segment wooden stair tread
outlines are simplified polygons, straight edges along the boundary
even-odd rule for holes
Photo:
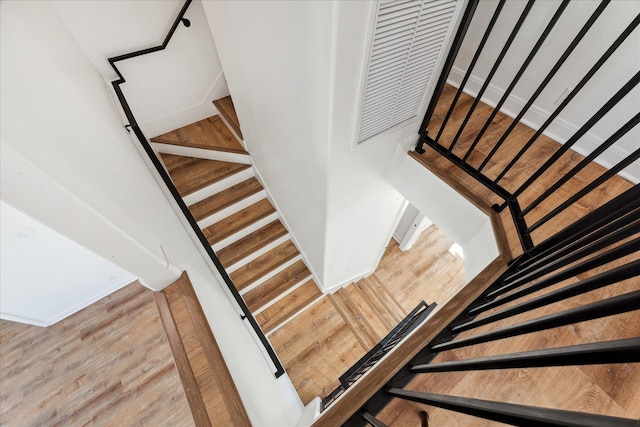
[[[275,212],[275,210],[271,204],[267,199],[263,199],[258,202],[202,230],[209,243],[212,245],[232,235],[259,220],[266,217]]]
[[[287,231],[279,220],[276,220],[222,249],[216,254],[225,268],[227,268],[258,250],[288,233]]]
[[[386,312],[394,318],[396,324],[403,320],[408,313],[382,283],[375,273],[361,280],[370,290],[369,295],[377,297],[378,303],[382,305],[386,308]]]
[[[201,159],[197,159],[171,171],[170,175],[180,195],[184,197],[194,192],[250,167],[250,165],[213,160]]]
[[[240,127],[239,121],[231,98],[232,97],[229,96],[213,101],[214,106],[217,108],[221,116],[223,116],[229,124],[242,140],[243,138],[242,133]]]
[[[302,260],[295,263],[283,271],[277,274],[243,296],[250,311],[254,311],[262,307],[285,292],[303,279],[309,276],[310,272]]]
[[[322,296],[322,294],[313,280],[309,280],[301,286],[290,293],[266,309],[255,316],[262,329],[265,334],[269,334],[287,320],[314,301]]]
[[[176,170],[183,167],[187,167],[192,164],[199,160],[198,158],[183,156],[169,154],[163,153],[159,153],[162,160],[170,174]]]
[[[376,294],[364,280],[360,280],[352,286],[357,287],[372,309],[377,315],[383,324],[387,332],[391,330],[396,326],[398,322],[394,313],[393,313],[381,302],[379,297]]]
[[[215,150],[246,154],[246,152],[219,116],[213,116],[197,122],[150,139],[156,143]]]
[[[211,196],[190,206],[189,209],[196,220],[199,221],[248,197],[264,189],[254,176],[252,177]]]
[[[382,315],[372,305],[369,300],[359,287],[355,283],[353,286],[349,286],[344,289],[348,294],[352,302],[358,309],[362,315],[369,323],[371,327],[371,331],[377,339],[377,342],[384,338],[393,327],[388,327],[382,318]]]
[[[348,292],[343,288],[333,294],[329,295],[329,298],[346,323],[365,350],[373,348],[380,340],[375,334],[371,325],[361,312],[355,303],[351,299]]]
[[[299,252],[290,239],[265,254],[248,263],[239,269],[230,274],[230,276],[236,287],[240,291],[244,289],[249,285],[255,281],[299,255]]]

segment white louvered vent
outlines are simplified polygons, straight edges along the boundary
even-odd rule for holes
[[[381,0],[379,3],[370,55],[358,132],[358,143],[387,130],[393,126],[417,115],[419,110],[450,24],[456,5],[456,0]]]

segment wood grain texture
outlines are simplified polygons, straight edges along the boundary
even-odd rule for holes
[[[265,254],[251,261],[236,271],[232,272],[230,276],[234,284],[239,291],[244,289],[251,284],[301,254],[290,240],[287,241],[279,245]]]
[[[243,138],[237,114],[231,97],[228,96],[214,101],[213,102],[214,105],[218,110],[221,116],[222,115],[233,130],[242,140]]]
[[[379,342],[380,338],[376,334],[368,319],[363,315],[355,302],[350,297],[345,289],[341,289],[336,292],[328,296],[332,304],[336,308],[364,349],[369,350]]]
[[[270,302],[310,275],[310,272],[302,260],[295,262],[295,263],[266,281],[256,288],[248,292],[244,296],[245,302],[251,311],[257,310]]]
[[[151,138],[152,142],[182,146],[238,153],[247,153],[227,127],[220,117],[213,116],[197,122],[167,133]]]
[[[492,282],[507,269],[507,260],[499,256],[477,276],[460,290],[445,303],[436,308],[429,321],[422,325],[390,354],[378,363],[376,369],[371,371],[357,382],[339,399],[326,409],[314,423],[314,427],[340,425],[346,421],[354,409],[360,407],[377,390],[389,381],[395,372],[411,360],[411,359],[423,345],[435,337],[440,330],[448,325],[466,306],[466,302],[474,299]]]
[[[194,192],[250,167],[250,165],[212,160],[202,159],[198,159],[194,161],[183,161],[181,167],[177,167],[169,172],[173,182],[180,195],[184,197]],[[179,157],[184,157],[163,154],[162,158],[168,158],[168,156]]]
[[[275,209],[267,199],[263,199],[256,203],[202,230],[204,235],[210,244],[214,244],[234,234],[253,223],[274,213]]]
[[[213,195],[188,207],[197,222],[199,221],[237,203],[246,198],[263,190],[262,186],[255,177],[251,178]]]
[[[494,203],[502,203],[500,199],[465,172],[431,149],[427,149],[423,156],[411,151],[411,156],[487,214]],[[597,208],[632,186],[629,182],[619,176],[615,176],[557,216],[532,233],[533,240],[538,243],[581,217]],[[516,162],[514,167],[499,181],[500,185],[512,193],[519,188],[553,154],[560,148],[560,144],[542,134],[529,150]],[[557,192],[526,215],[527,224],[531,225],[583,188],[592,180],[607,170],[593,162],[559,188]],[[559,161],[539,178],[525,191],[518,198],[522,210],[585,158],[571,149],[560,157]],[[495,178],[533,135],[535,131],[519,122],[512,132],[481,172],[491,179]],[[510,124],[514,120],[499,111],[466,161],[470,166],[479,167]],[[453,150],[454,154],[460,157],[464,156],[492,111],[492,107],[480,102],[472,115]],[[463,93],[441,135],[440,143],[448,148],[474,99]],[[433,136],[438,132],[456,91],[454,87],[446,85],[427,128]],[[522,252],[516,236],[510,230],[506,234],[509,239],[512,253],[516,255]]]
[[[303,403],[307,405],[315,396],[325,396],[339,384],[338,378],[356,361],[363,355],[365,351],[356,339],[344,320],[326,296],[325,296],[291,321],[271,334],[270,339],[280,358]]]
[[[173,355],[191,411],[194,420],[197,426],[211,426],[202,394],[201,386],[197,381],[181,336],[179,331],[166,293],[162,292],[154,294],[154,295]]]
[[[0,320],[0,419],[3,426],[106,425],[139,425],[188,426],[194,423],[151,291],[134,282],[65,319],[47,328],[43,328]]]
[[[255,316],[264,333],[268,335],[283,323],[291,318],[301,310],[322,296],[322,294],[313,280],[310,280],[304,284],[273,304],[269,307]]]
[[[216,253],[221,262],[226,268],[243,259],[281,237],[285,236],[288,232],[279,220],[276,220],[224,248]]]
[[[196,295],[186,273],[183,273],[182,277],[175,283],[161,291],[166,297],[182,341],[188,354],[188,362],[197,382],[198,390],[204,398],[206,414],[211,425],[218,425],[251,426],[246,411],[215,339]]]

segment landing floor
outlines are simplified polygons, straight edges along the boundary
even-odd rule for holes
[[[348,368],[371,348],[359,335],[360,331],[354,323],[363,320],[359,325],[366,325],[373,335],[382,333],[371,323],[373,316],[368,319],[356,319],[341,312],[332,297],[324,296],[309,308],[269,336],[273,345],[302,400],[305,405],[316,396],[325,397],[339,384],[338,379]],[[449,253],[448,248],[455,242],[434,225],[423,233],[410,251],[401,252],[395,239],[390,242],[379,266],[371,279],[381,281],[407,315],[420,301],[442,303],[465,283],[463,259]],[[356,284],[351,284],[344,290],[351,295],[356,293]]]

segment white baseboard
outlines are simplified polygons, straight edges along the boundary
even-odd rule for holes
[[[559,143],[564,144],[580,127],[561,118],[557,117],[546,129],[543,134]],[[541,108],[534,103],[520,121],[526,125],[536,130],[550,117],[551,113]],[[630,154],[613,145],[594,161],[602,166],[609,169],[618,163]],[[592,133],[587,132],[571,149],[584,156],[588,155],[604,141]],[[515,118],[527,102],[511,93],[501,108],[501,112]],[[482,98],[483,103],[495,107],[503,95],[504,90],[492,84],[489,84]],[[465,85],[464,92],[475,98],[484,83],[482,79],[472,74]],[[626,169],[618,174],[635,184],[640,183],[640,163],[636,162]],[[464,76],[465,71],[457,67],[453,67],[449,76],[448,83],[458,88]]]
[[[48,327],[69,316],[87,307],[105,297],[130,284],[137,279],[133,276],[129,276],[124,278],[112,286],[105,289],[102,289],[97,293],[83,300],[69,308],[49,318],[44,320],[28,318],[8,313],[0,313],[0,318],[6,320],[42,327]]]

